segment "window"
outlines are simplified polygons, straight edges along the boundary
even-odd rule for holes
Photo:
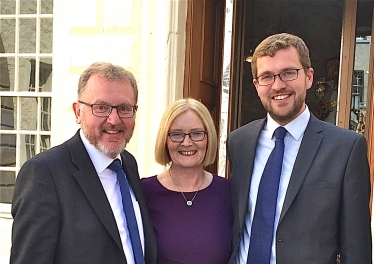
[[[31,158],[37,154],[50,148],[51,126],[52,80],[53,67],[52,60],[53,14],[53,0],[30,0],[26,1],[14,0],[1,0],[0,5],[0,96],[1,100],[0,119],[0,212],[9,211],[14,188],[15,179],[19,169],[26,160]]]

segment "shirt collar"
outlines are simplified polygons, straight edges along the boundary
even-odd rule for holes
[[[307,105],[305,105],[305,110],[298,116],[295,119],[283,126],[287,131],[295,140],[299,140],[303,134],[308,124],[310,117],[310,112]],[[280,126],[274,119],[272,119],[268,112],[267,117],[267,122],[265,127],[266,131],[267,129],[271,138],[276,128]]]
[[[80,132],[80,136],[83,143],[94,166],[97,173],[99,174],[103,172],[113,161],[113,159],[100,152],[95,146],[91,144],[85,136],[81,128]],[[120,154],[115,158],[118,158],[121,162],[121,158]]]

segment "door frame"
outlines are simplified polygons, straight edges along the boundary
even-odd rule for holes
[[[356,41],[356,31],[357,9],[358,0],[345,0],[345,10],[343,22],[341,60],[339,85],[338,106],[337,125],[347,129],[349,128],[351,105],[351,100],[354,66],[354,57]],[[372,207],[374,176],[374,140],[373,136],[374,130],[373,126],[374,110],[373,104],[374,102],[374,39],[374,3],[373,6],[373,15],[371,31],[371,37],[369,61],[369,73],[366,108],[365,129],[364,135],[366,139],[368,148],[368,158],[370,169],[371,194],[370,199],[370,210]]]
[[[339,81],[338,109],[336,125],[348,129],[350,119],[352,84],[354,65],[354,54],[356,33],[357,4],[358,0],[345,0],[345,6],[343,20]],[[236,1],[234,5],[231,64],[230,73],[230,78],[228,120],[228,133],[240,126],[241,114],[242,89],[244,52],[245,13],[247,8],[247,1]],[[374,96],[374,15],[373,15],[372,28],[371,34],[372,38],[370,49],[369,76],[367,98],[366,119],[365,121],[366,127],[364,135],[367,141],[368,149],[368,157],[370,168],[370,178],[373,191],[374,177]],[[226,166],[226,175],[229,173]],[[374,14],[374,5],[373,7],[373,14]]]

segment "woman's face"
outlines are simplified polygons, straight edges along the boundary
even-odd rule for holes
[[[206,154],[207,146],[207,136],[205,133],[206,129],[203,124],[203,123],[194,110],[188,110],[177,117],[172,124],[169,130],[169,133],[180,133],[203,132],[201,133],[196,133],[192,137],[195,141],[191,139],[189,135],[185,135],[185,136],[182,142],[173,142],[168,135],[167,141],[167,145],[172,162],[173,166],[177,166],[185,168],[190,168],[198,166],[202,166]],[[204,138],[201,141],[200,139],[204,133]],[[199,142],[196,139],[200,140]]]

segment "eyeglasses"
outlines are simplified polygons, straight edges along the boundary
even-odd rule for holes
[[[272,75],[267,74],[265,75],[259,76],[255,78],[260,86],[265,86],[273,84],[275,81],[276,76],[279,76],[280,80],[284,81],[285,82],[294,80],[298,78],[298,73],[301,69],[305,69],[305,67],[297,69],[289,69],[285,70],[278,74]]]
[[[168,133],[168,135],[171,141],[176,143],[180,143],[183,142],[187,134],[191,140],[191,141],[196,142],[202,141],[207,133],[207,131],[194,131],[189,133],[177,132],[172,132]]]
[[[102,104],[90,104],[82,101],[78,101],[78,102],[90,107],[91,107],[93,115],[99,117],[108,117],[111,113],[114,107],[117,111],[117,113],[120,118],[129,118],[133,117],[136,111],[136,106],[129,105],[125,105],[121,106],[122,105],[117,106],[113,106]]]

